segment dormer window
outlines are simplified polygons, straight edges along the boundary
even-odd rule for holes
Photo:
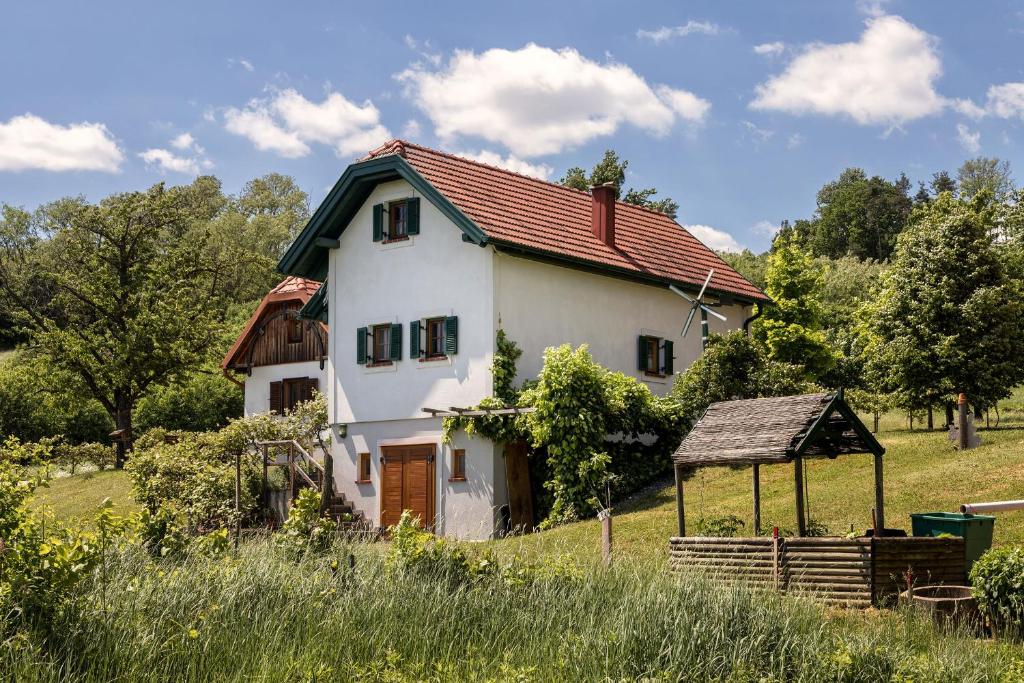
[[[302,320],[296,317],[287,319],[288,329],[288,334],[287,338],[289,344],[295,344],[303,342],[303,324]]]
[[[414,197],[373,205],[373,242],[388,243],[406,240],[411,236],[419,234],[419,198]]]

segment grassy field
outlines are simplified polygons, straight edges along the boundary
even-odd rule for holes
[[[38,489],[32,502],[32,506],[37,509],[48,507],[59,517],[67,520],[84,519],[92,516],[98,511],[103,500],[109,497],[115,505],[115,511],[119,514],[128,514],[142,508],[132,498],[130,482],[124,471],[106,471],[81,473],[74,476],[62,476],[51,479],[46,487]]]

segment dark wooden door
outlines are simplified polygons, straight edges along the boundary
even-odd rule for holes
[[[532,495],[529,468],[527,444],[522,441],[506,444],[504,451],[509,502],[510,524],[511,530],[515,532],[530,531],[533,527],[533,514]]]
[[[435,487],[434,483],[435,463],[435,447],[429,444],[423,445],[388,447],[383,448],[383,467],[381,507],[381,526],[390,526],[397,524],[404,510],[409,510],[414,518],[418,518],[421,526],[432,528],[434,524],[435,508]]]

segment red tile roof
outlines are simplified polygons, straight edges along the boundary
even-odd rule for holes
[[[620,201],[615,206],[615,249],[596,238],[592,231],[592,199],[589,192],[576,190],[400,140],[394,140],[370,153],[366,159],[399,154],[433,186],[485,232],[491,241],[519,246],[573,259],[701,287],[710,268],[715,271],[708,290],[733,294],[749,299],[766,300],[766,296],[707,247],[667,215]]]
[[[287,276],[265,295],[226,355],[222,360],[221,364],[222,370],[233,366],[243,351],[247,348],[250,337],[269,306],[274,303],[297,301],[305,304],[314,295],[321,285],[318,281],[295,276]]]

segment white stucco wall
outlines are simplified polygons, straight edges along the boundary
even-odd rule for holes
[[[269,412],[270,408],[270,382],[302,377],[314,377],[319,379],[320,392],[327,392],[328,378],[327,364],[321,371],[319,361],[306,361],[304,362],[288,363],[253,367],[251,376],[237,375],[245,381],[244,395],[245,399],[244,406],[245,416]]]
[[[440,418],[373,422],[349,424],[347,437],[339,438],[335,432],[335,445],[332,449],[335,462],[336,485],[376,527],[380,524],[381,515],[380,486],[382,470],[380,459],[385,446],[413,444],[432,444],[435,448],[435,529],[439,534],[473,540],[482,540],[492,537],[499,519],[497,509],[508,500],[505,488],[504,462],[500,447],[481,437],[470,439],[464,434],[457,435],[450,446],[442,443]],[[451,481],[451,449],[465,449],[466,481]],[[371,475],[369,483],[356,483],[359,452],[371,454]]]
[[[642,334],[674,341],[675,373],[683,372],[701,353],[701,319],[697,314],[685,339],[680,333],[689,309],[689,303],[668,289],[494,252],[495,315],[506,332],[524,350],[518,365],[517,381],[533,378],[540,372],[545,347],[566,343],[576,346],[587,343],[596,362],[605,367],[642,379],[655,393],[664,394],[671,388],[671,378],[651,378],[640,373],[637,366],[637,338]],[[731,305],[716,309],[727,317],[727,323],[709,316],[710,332],[720,332],[741,328],[743,321],[752,314],[749,306]]]

